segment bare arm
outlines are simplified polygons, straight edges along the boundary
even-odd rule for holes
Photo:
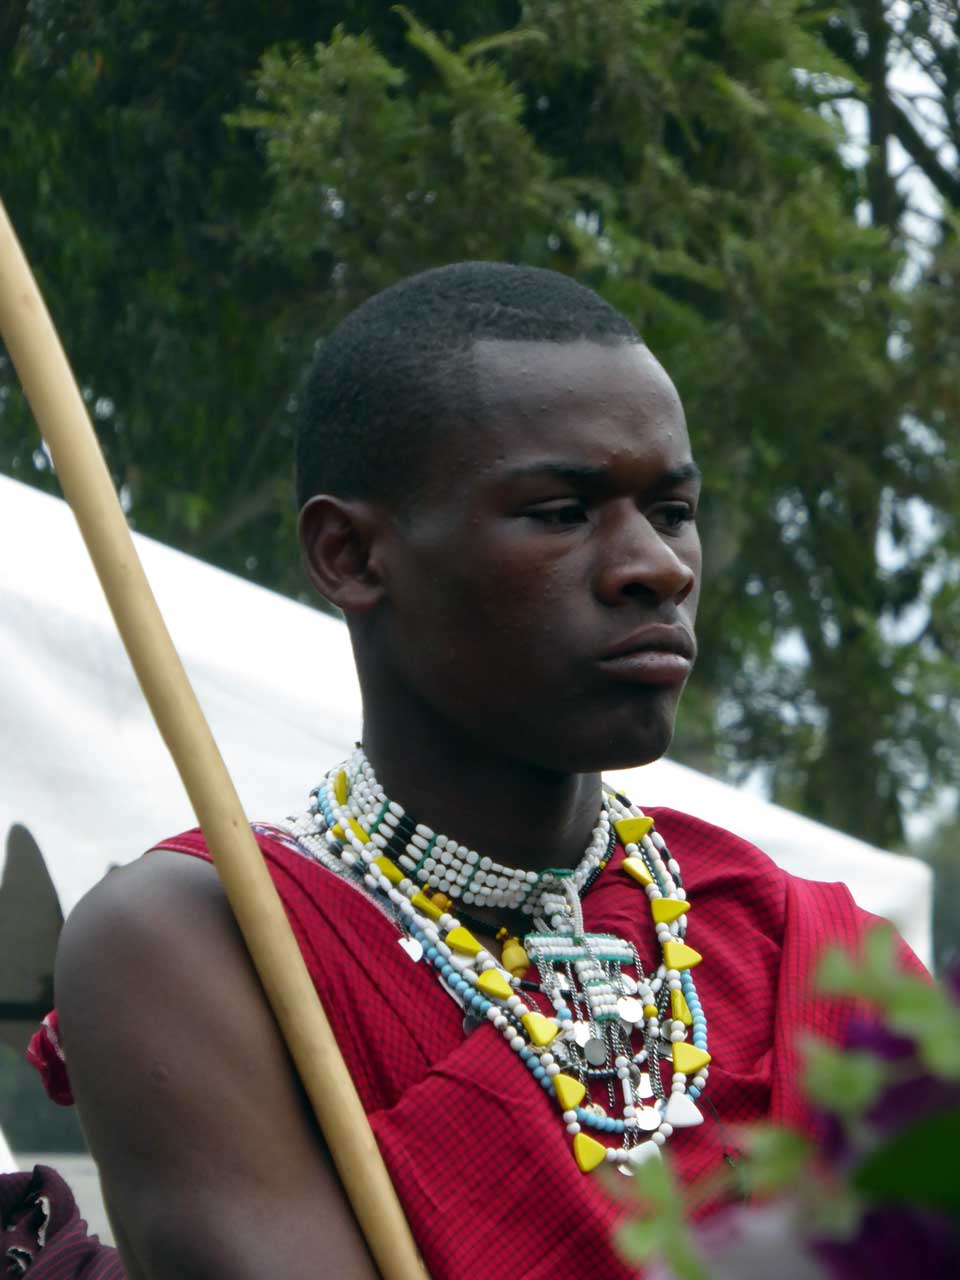
[[[121,1252],[133,1275],[150,1280],[240,1280],[267,1275],[283,1280],[314,1280],[319,1273],[355,1280],[374,1280],[375,1273],[211,866],[186,856],[157,852],[108,877],[77,907],[64,928],[57,960],[56,993],[70,1075],[88,1140],[99,1165]]]

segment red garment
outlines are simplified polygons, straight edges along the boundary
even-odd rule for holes
[[[610,1231],[624,1210],[605,1193],[601,1178],[578,1171],[556,1101],[547,1096],[489,1023],[464,1036],[461,1010],[440,986],[426,960],[415,964],[400,946],[393,922],[350,884],[307,857],[276,828],[257,827],[257,837],[433,1280],[488,1280],[511,1274],[533,1280],[591,1274],[614,1280],[632,1275],[614,1250]],[[711,1062],[702,1126],[675,1131],[666,1149],[685,1183],[716,1169],[740,1125],[764,1119],[804,1126],[809,1122],[799,1091],[796,1037],[807,1031],[841,1042],[850,1005],[810,994],[809,981],[822,947],[835,943],[854,949],[874,918],[856,907],[845,885],[800,881],[740,838],[687,815],[664,809],[649,811],[680,865],[692,905],[687,941],[705,956],[693,975],[708,1022]],[[586,928],[632,940],[649,973],[660,959],[643,891],[622,870],[619,849],[582,903]],[[157,847],[208,858],[200,831],[191,831]]]

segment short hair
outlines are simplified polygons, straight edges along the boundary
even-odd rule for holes
[[[472,359],[473,344],[483,340],[570,342],[584,339],[606,345],[640,343],[640,337],[626,318],[596,293],[563,274],[541,268],[488,262],[464,262],[422,272],[383,290],[360,305],[321,343],[307,376],[297,435],[296,462],[298,507],[318,492],[358,498],[402,499],[417,489],[418,469],[441,431],[482,424],[482,407]]]

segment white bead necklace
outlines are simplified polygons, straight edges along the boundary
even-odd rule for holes
[[[507,867],[408,817],[400,805],[387,799],[361,749],[346,764],[346,797],[339,805],[340,821],[354,819],[381,851],[389,851],[405,874],[428,888],[476,908],[519,910],[528,915],[551,915],[566,908],[560,878],[551,870],[536,871]],[[581,892],[609,849],[611,829],[608,811],[603,808],[583,858],[573,872],[573,884]]]
[[[286,827],[310,855],[335,868],[347,868],[360,886],[389,911],[401,931],[401,943],[415,961],[428,960],[446,990],[463,1009],[465,1030],[489,1020],[560,1108],[578,1166],[585,1173],[607,1160],[628,1174],[641,1162],[656,1155],[675,1128],[697,1125],[704,1119],[694,1103],[708,1080],[707,1026],[690,971],[702,958],[685,941],[689,904],[681,887],[680,869],[648,817],[621,795],[608,789],[586,853],[574,870],[525,871],[500,865],[417,822],[383,792],[360,746],[348,761],[331,771],[313,793],[310,811],[289,821]],[[623,873],[645,890],[664,961],[649,979],[634,946],[621,938],[585,932],[579,897],[608,859],[614,836],[625,846]],[[471,906],[519,909],[534,917],[535,928],[522,943],[540,978],[536,983],[508,971],[452,913],[455,898]],[[617,1135],[621,1146],[606,1146],[586,1130]],[[661,1059],[672,1063],[672,1079],[668,1090],[661,1076]],[[546,1016],[531,996],[538,992],[552,1012]]]

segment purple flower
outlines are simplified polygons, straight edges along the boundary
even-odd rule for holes
[[[906,1275],[919,1275],[936,1278],[960,1275],[960,1233],[947,1215],[901,1205],[871,1209],[862,1217],[856,1237],[846,1241],[820,1239],[811,1243],[814,1251],[826,1266],[832,1280],[901,1280]]]
[[[873,1016],[858,1012],[851,1016],[848,1023],[845,1043],[847,1047],[865,1050],[890,1063],[901,1062],[913,1057],[917,1048],[913,1039],[888,1029]]]
[[[865,1119],[874,1131],[888,1137],[912,1125],[934,1112],[944,1112],[960,1107],[960,1084],[918,1072],[908,1077],[890,1084],[866,1114]]]

